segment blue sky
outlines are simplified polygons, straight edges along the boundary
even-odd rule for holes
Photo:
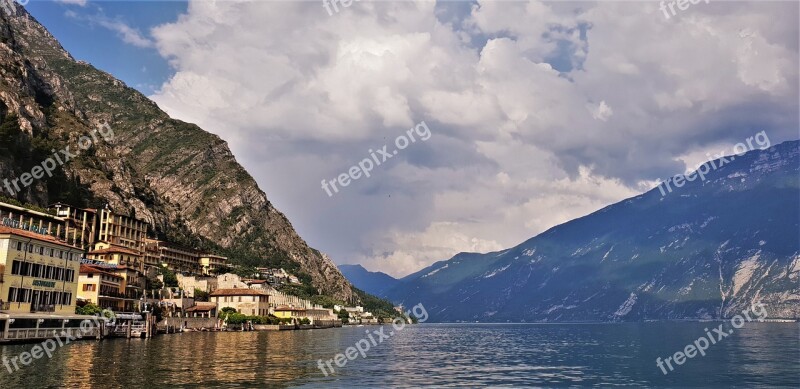
[[[153,46],[141,47],[147,43],[141,42],[137,45],[125,42],[124,37],[119,30],[122,26],[126,26],[146,40],[150,40],[149,32],[152,27],[177,20],[178,15],[187,11],[187,1],[88,1],[84,5],[46,0],[32,0],[26,6],[27,10],[48,29],[75,58],[89,62],[98,68],[110,73],[147,95],[151,94],[175,72]]]

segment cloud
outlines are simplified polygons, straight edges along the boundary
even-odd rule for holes
[[[119,38],[126,43],[141,48],[149,48],[154,47],[154,42],[145,36],[137,29],[130,26],[124,22],[118,19],[112,19],[100,13],[92,15],[83,15],[71,10],[64,13],[67,17],[101,27],[116,33]],[[80,5],[85,5],[85,2]]]
[[[227,140],[240,161],[252,172],[273,203],[286,212],[302,236],[340,263],[362,262],[367,268],[400,276],[461,251],[487,251],[510,247],[548,228],[650,189],[657,179],[683,172],[689,156],[732,146],[764,128],[774,143],[796,137],[798,110],[797,3],[710,3],[665,19],[655,3],[603,2],[598,3],[484,2],[471,6],[425,2],[356,2],[332,16],[315,2],[193,2],[177,21],[151,30],[156,49],[177,71],[151,98],[172,115],[197,124]],[[423,119],[434,133],[430,140],[412,145],[373,174],[329,198],[319,186],[320,180],[333,178]]]
[[[86,6],[88,2],[88,0],[56,0],[56,2],[63,3],[63,4],[76,5],[82,7]]]

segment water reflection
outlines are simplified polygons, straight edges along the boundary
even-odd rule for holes
[[[51,359],[45,357],[12,374],[0,369],[0,388],[220,387],[357,387],[480,386],[491,385],[532,386],[617,384],[631,386],[775,385],[796,386],[800,378],[798,324],[749,324],[710,349],[705,357],[695,357],[665,377],[655,365],[655,358],[669,356],[704,334],[704,327],[713,327],[712,323],[648,323],[601,325],[432,325],[410,326],[369,350],[367,359],[357,358],[327,378],[317,367],[317,359],[329,360],[365,336],[365,331],[378,329],[371,327],[282,332],[194,333],[160,336],[154,339],[112,340],[73,343],[57,350]],[[11,358],[31,349],[33,345],[0,346],[0,356]]]

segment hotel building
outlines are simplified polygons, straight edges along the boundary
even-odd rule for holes
[[[200,274],[200,253],[194,250],[172,243],[164,241],[152,239],[146,239],[147,263],[148,266],[165,266],[175,273],[190,274]]]
[[[78,288],[77,278],[79,273],[82,250],[71,246],[51,236],[21,229],[0,226],[0,311],[14,313],[48,312],[62,314],[74,314],[76,305],[76,296]]]
[[[112,245],[125,247],[138,252],[144,255],[148,224],[145,222],[132,217],[116,213],[107,208],[100,210],[98,222],[97,239],[98,242],[105,242]]]

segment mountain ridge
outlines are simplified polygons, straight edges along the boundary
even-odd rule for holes
[[[662,197],[657,188],[551,228],[511,248],[493,253],[461,253],[448,260],[439,262],[402,279],[402,283],[388,292],[387,298],[406,305],[423,302],[436,321],[604,321],[678,319],[707,319],[723,317],[757,298],[765,299],[774,315],[788,317],[800,316],[800,289],[797,282],[800,268],[800,241],[797,236],[800,207],[798,141],[788,141],[764,150],[754,150],[708,174],[705,181],[695,181]],[[768,198],[779,205],[762,201]]]

